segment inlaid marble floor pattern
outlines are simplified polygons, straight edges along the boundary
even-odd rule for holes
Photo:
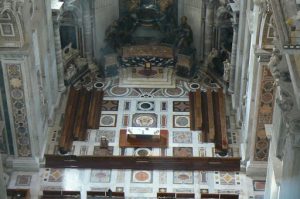
[[[99,129],[88,130],[87,141],[74,141],[71,154],[78,155],[101,155],[99,148],[99,139],[103,136],[107,137],[109,141],[109,150],[112,155],[122,155],[121,150],[118,145],[119,141],[119,130],[128,127],[154,127],[169,130],[169,147],[165,150],[157,148],[126,148],[124,155],[147,155],[158,156],[162,155],[171,156],[196,156],[209,157],[216,156],[213,143],[202,143],[201,138],[201,132],[197,131],[190,131],[189,126],[189,113],[188,90],[181,83],[174,89],[144,89],[120,88],[112,83],[106,90]],[[86,198],[86,191],[92,190],[105,191],[109,189],[116,191],[124,191],[127,198],[156,198],[156,194],[159,190],[169,192],[191,192],[195,193],[196,198],[200,198],[200,192],[218,193],[218,192],[246,194],[247,186],[242,186],[247,180],[245,175],[238,172],[218,172],[155,170],[151,171],[145,170],[126,170],[64,169],[42,168],[38,174],[41,182],[40,191],[45,190],[80,190],[82,198]],[[56,155],[60,128],[58,124],[49,133],[49,139],[47,153]],[[21,185],[25,185],[30,179],[23,176],[23,180],[16,178],[15,182],[20,182]],[[234,151],[229,155],[239,156],[238,151]],[[230,114],[228,117],[230,121]]]

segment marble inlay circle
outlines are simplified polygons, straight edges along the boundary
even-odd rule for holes
[[[24,107],[24,104],[22,102],[18,101],[17,100],[14,104],[14,106],[16,109],[20,109]]]
[[[190,89],[199,89],[200,88],[200,84],[198,83],[192,83],[189,85]]]
[[[185,116],[178,116],[176,119],[176,124],[179,126],[188,126],[189,122],[188,118]]]
[[[139,103],[138,104],[138,108],[141,110],[146,111],[153,110],[154,106],[153,103],[147,102],[141,102]]]
[[[104,84],[101,82],[96,82],[94,85],[94,87],[98,89],[103,88]]]
[[[273,89],[274,83],[270,81],[268,81],[264,83],[263,86],[264,91],[269,92]]]
[[[101,119],[101,124],[106,125],[104,126],[109,126],[113,124],[114,124],[114,118],[112,116],[106,115],[108,116],[103,116]]]
[[[17,131],[22,134],[25,133],[26,133],[26,128],[21,126],[17,128]]]
[[[271,103],[273,100],[273,95],[270,93],[264,93],[262,96],[262,101],[265,103]]]
[[[128,94],[129,94],[130,90],[129,88],[124,88],[120,87],[117,85],[116,85],[112,87],[111,86],[110,91],[111,93],[116,96],[124,96]]]
[[[264,149],[268,147],[268,142],[265,140],[258,140],[256,143],[256,147],[259,149]]]
[[[19,140],[18,138],[17,140],[20,145],[27,145],[31,142],[29,142],[29,138],[24,136],[20,137],[19,136]]]
[[[135,155],[136,156],[150,156],[151,154],[151,150],[147,148],[138,148],[137,150],[136,148]]]
[[[165,94],[170,97],[178,97],[184,94],[184,90],[182,88],[178,87],[174,88],[171,88],[165,89]]]
[[[20,89],[13,89],[11,92],[12,97],[15,99],[22,99],[23,97],[23,91]]]
[[[185,181],[183,180],[188,180],[190,177],[186,174],[180,174],[178,177],[178,179],[182,180]]]
[[[134,176],[136,180],[141,181],[141,182],[148,181],[150,177],[150,174],[148,172],[144,171],[139,171],[137,172],[136,172]]]

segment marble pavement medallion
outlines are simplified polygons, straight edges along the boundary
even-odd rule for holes
[[[173,143],[192,143],[192,133],[188,131],[174,131],[173,134]]]
[[[173,183],[176,184],[193,184],[194,182],[193,176],[193,172],[191,171],[173,171]]]
[[[164,95],[168,97],[179,97],[184,95],[185,93],[186,92],[182,89],[184,88],[178,87],[174,88],[170,88],[164,89]]]
[[[111,178],[111,170],[96,170],[92,169],[90,177],[90,182],[93,183],[109,183]]]
[[[173,127],[176,128],[189,128],[190,126],[190,120],[189,115],[173,115]]]
[[[109,91],[110,91],[111,95],[114,96],[120,97],[121,96],[125,96],[129,94],[130,94],[131,89],[127,88],[119,87],[118,85],[114,85],[116,86],[111,87]]]
[[[137,110],[140,111],[154,111],[155,106],[154,105],[154,101],[138,101],[137,104]]]
[[[133,115],[132,122],[132,126],[135,127],[157,127],[157,115],[153,113],[137,113]]]
[[[132,182],[135,183],[152,183],[152,173],[151,171],[139,170],[136,170],[132,171]]]
[[[103,127],[115,127],[116,125],[117,115],[115,114],[102,114],[100,120],[100,126]]]
[[[176,157],[192,157],[193,155],[193,148],[191,147],[173,147],[173,156]]]

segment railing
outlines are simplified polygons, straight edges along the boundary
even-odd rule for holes
[[[289,34],[289,42],[283,45],[285,46],[282,46],[286,49],[300,49],[300,27],[297,27],[297,29],[295,28],[291,28],[288,30]]]

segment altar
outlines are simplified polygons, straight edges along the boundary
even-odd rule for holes
[[[159,140],[160,138],[160,129],[158,128],[139,127],[128,127],[126,132],[127,136],[127,139],[150,139]]]
[[[138,147],[146,147],[163,148],[167,148],[168,146],[168,131],[166,130],[161,130],[158,128],[134,127],[130,127],[126,129],[121,129],[120,132],[119,146],[120,148],[124,148],[131,147],[131,148]]]
[[[146,88],[175,88],[175,76],[173,68],[169,68],[153,67],[152,66],[150,70],[148,70],[143,67],[131,67],[127,68],[122,68],[120,73],[119,86],[119,87]]]

